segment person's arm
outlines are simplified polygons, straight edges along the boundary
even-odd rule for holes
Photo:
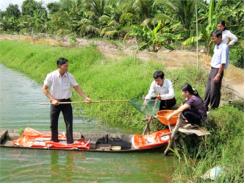
[[[171,81],[169,81],[168,88],[168,92],[169,93],[160,95],[161,100],[165,100],[172,99],[175,97],[173,85]]]
[[[42,89],[43,92],[45,96],[49,97],[48,98],[51,103],[51,104],[56,105],[58,105],[58,100],[57,100],[53,97],[49,91],[49,88],[52,84],[52,76],[49,74],[48,74],[45,79],[44,82]]]
[[[226,45],[222,48],[221,59],[221,64],[217,74],[216,75],[214,79],[214,81],[218,82],[218,80],[219,82],[222,75],[223,71],[224,73],[225,66],[228,62],[229,49],[227,45]]]
[[[45,83],[42,88],[43,92],[48,98],[51,103],[51,104],[56,105],[58,105],[58,100],[57,100],[51,95],[49,91],[49,88]]]
[[[154,81],[153,81],[150,86],[150,88],[147,95],[145,96],[144,101],[144,105],[146,105],[148,100],[151,100],[152,97],[155,97]]]
[[[235,35],[229,31],[228,32],[228,37],[230,40],[228,44],[228,46],[231,46],[235,44],[238,40],[239,39],[235,36],[237,35]]]
[[[86,95],[85,94],[82,89],[81,89],[79,85],[75,85],[77,86],[73,86],[73,87],[75,90],[79,95],[80,96],[84,98],[85,100],[85,101],[89,102],[92,100]]]
[[[186,103],[182,105],[178,108],[178,109],[173,112],[174,113],[169,114],[167,118],[168,120],[172,118],[170,117],[174,117],[172,116],[179,114],[185,110],[190,108],[190,105]]]
[[[86,95],[85,94],[82,89],[81,89],[79,85],[75,79],[70,73],[69,76],[70,82],[75,91],[79,94],[78,95],[84,98],[86,102],[91,102],[91,99]]]
[[[225,64],[221,64],[217,74],[216,75],[213,80],[216,82],[220,81],[220,79],[224,70],[225,66]]]

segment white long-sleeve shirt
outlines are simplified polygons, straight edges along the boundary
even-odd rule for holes
[[[229,46],[235,45],[233,44],[235,43],[239,40],[238,39],[235,35],[231,33],[232,32],[228,30],[224,30],[223,32],[222,30],[222,42],[228,45]]]
[[[227,68],[229,63],[229,48],[226,43],[221,42],[218,46],[217,43],[214,48],[214,53],[211,60],[211,66],[214,68],[220,68],[221,63],[222,64],[225,64],[225,68]]]
[[[147,95],[145,97],[146,100],[149,100],[157,96],[158,95],[160,95],[161,99],[162,100],[166,100],[173,99],[175,97],[173,85],[171,81],[167,79],[164,79],[164,82],[162,86],[156,85],[158,84],[154,81],[151,83],[150,88]]]

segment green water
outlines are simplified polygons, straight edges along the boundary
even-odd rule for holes
[[[176,158],[172,157],[163,157],[162,152],[144,153],[100,153],[82,152],[60,151],[38,150],[25,150],[5,148],[0,148],[0,182],[171,182],[171,174],[178,164]],[[41,86],[36,83],[22,74],[9,69],[0,64],[0,77],[1,81],[0,90],[0,128],[12,128],[19,129],[27,127],[31,127],[40,130],[49,130],[49,107],[38,105],[48,99],[42,95]],[[76,115],[74,119],[74,131],[89,132],[120,132],[123,130],[108,127],[101,123],[87,119],[83,117]],[[64,132],[64,123],[61,115],[59,125],[59,130]],[[80,113],[82,109],[75,109]]]

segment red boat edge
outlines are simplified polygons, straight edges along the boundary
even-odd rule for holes
[[[122,152],[149,151],[158,149],[167,145],[170,138],[170,133],[169,129],[160,130],[147,135],[135,134],[131,135],[125,134],[105,134],[89,133],[85,134],[77,132],[74,132],[74,144],[66,144],[66,138],[64,133],[59,134],[59,142],[50,141],[50,132],[46,131],[38,131],[31,128],[25,128],[21,134],[18,133],[18,130],[12,130],[0,129],[0,147],[4,147],[20,149],[30,149],[53,150],[76,151],[101,152]]]

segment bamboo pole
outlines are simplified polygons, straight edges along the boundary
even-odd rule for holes
[[[180,115],[174,129],[173,130],[172,132],[171,130],[171,134],[170,139],[168,145],[164,151],[164,155],[167,155],[168,151],[170,150],[174,140],[176,134],[180,126],[182,121],[181,120]]]
[[[84,101],[80,101],[66,102],[58,102],[58,104],[83,104],[98,103],[112,103],[125,102],[129,102],[129,100],[102,100],[98,101],[94,101],[88,102]],[[52,103],[48,102],[42,102],[44,103],[40,103],[40,105],[49,105]]]

